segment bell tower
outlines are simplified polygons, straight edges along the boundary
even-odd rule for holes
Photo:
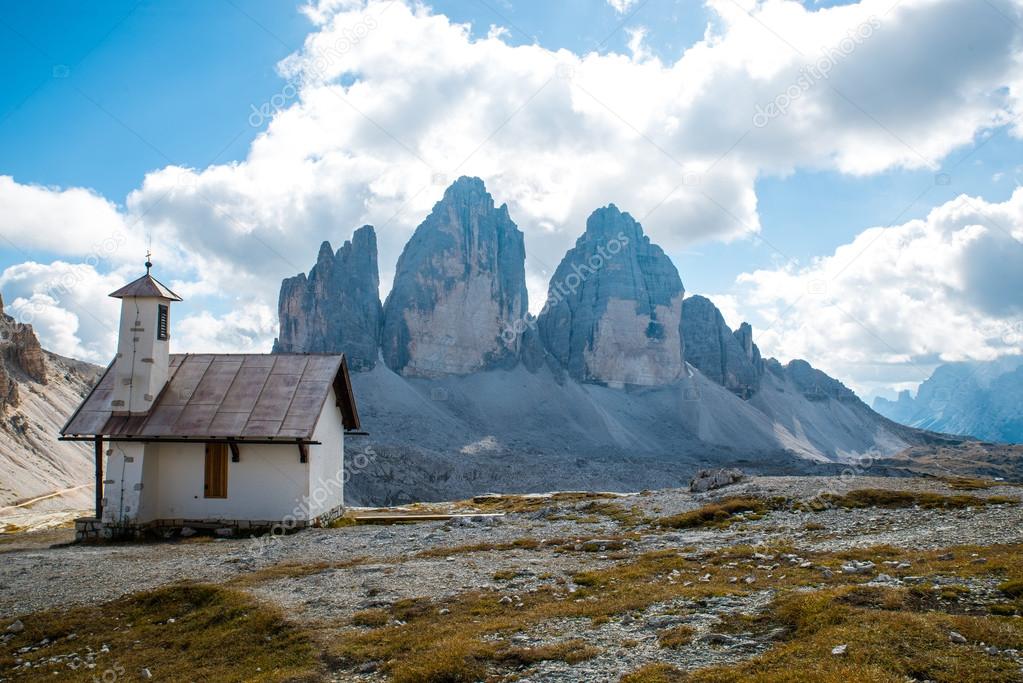
[[[111,408],[114,415],[144,415],[148,412],[168,380],[170,328],[170,304],[182,299],[151,275],[152,262],[147,252],[146,274],[109,295],[122,300],[117,351],[113,367],[114,385],[111,394]]]

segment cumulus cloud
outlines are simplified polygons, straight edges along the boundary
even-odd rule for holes
[[[480,175],[526,233],[530,272],[541,275],[574,240],[591,210],[612,200],[641,219],[654,239],[670,250],[703,239],[734,239],[759,231],[755,179],[802,168],[828,168],[861,175],[899,167],[934,167],[945,154],[983,130],[1009,121],[1016,111],[1019,29],[988,6],[967,0],[906,0],[895,7],[879,0],[812,11],[791,0],[775,0],[751,5],[752,17],[731,2],[710,2],[720,19],[706,37],[670,64],[651,57],[642,47],[642,31],[633,32],[632,55],[551,51],[536,45],[509,46],[497,31],[475,40],[467,28],[423,7],[389,2],[323,2],[307,10],[319,25],[300,50],[279,65],[294,89],[253,145],[245,162],[195,170],[169,169],[153,172],[128,200],[128,208],[185,244],[202,245],[203,273],[228,272],[262,282],[305,268],[321,239],[341,240],[355,226],[368,222],[379,227],[383,289],[387,291],[394,261],[412,230],[449,182],[460,174]],[[823,59],[828,72],[801,89],[796,84]],[[755,113],[774,103],[785,111],[763,123]],[[1015,0],[992,0],[1004,13],[1019,14]]]
[[[479,175],[526,234],[527,274],[534,309],[542,303],[543,284],[583,228],[587,214],[610,201],[631,212],[668,252],[695,242],[744,238],[761,231],[755,187],[756,179],[804,168],[864,175],[897,168],[935,168],[950,151],[1021,114],[1021,0],[901,0],[872,0],[813,10],[794,0],[707,0],[715,18],[700,41],[673,60],[662,61],[645,50],[642,29],[632,30],[629,54],[551,50],[536,44],[510,45],[505,31],[491,29],[484,38],[417,2],[322,0],[302,8],[314,25],[302,48],[278,65],[287,84],[264,103],[252,103],[261,132],[242,161],[197,169],[157,168],[125,200],[122,212],[87,191],[8,188],[8,194],[55,193],[32,204],[43,208],[37,221],[57,225],[70,192],[107,217],[152,233],[160,264],[188,294],[222,294],[230,302],[243,291],[251,302],[272,306],[281,278],[308,269],[323,238],[337,244],[366,222],[378,228],[382,294],[388,291],[398,255],[414,228],[457,175]],[[996,286],[980,271],[962,274],[978,291]],[[238,319],[244,339],[259,339],[261,326]],[[997,311],[1011,304],[989,291],[984,303]],[[624,12],[630,2],[617,0],[612,5]]]
[[[4,293],[5,312],[21,322],[32,324],[44,347],[58,354],[103,364],[109,362],[115,348],[119,315],[119,303],[107,295],[124,284],[129,271],[98,272],[93,265],[58,261],[46,264],[29,261],[6,268],[0,275],[0,291]]]
[[[124,215],[113,203],[88,189],[80,188],[59,188],[17,183],[11,176],[2,175],[0,179],[0,233],[6,241],[5,247],[22,251],[39,250],[63,256],[86,257],[94,266],[101,261],[123,259],[134,248],[138,256],[141,242],[126,225]]]
[[[808,267],[759,270],[739,276],[735,296],[745,317],[760,324],[755,336],[763,351],[784,358],[805,357],[837,377],[848,378],[865,394],[893,384],[908,388],[925,379],[937,363],[970,359],[987,360],[1003,355],[1023,353],[1023,336],[1016,334],[1023,316],[1023,191],[1021,187],[1003,204],[963,195],[932,210],[925,218],[896,226],[870,228]]]
[[[277,330],[276,311],[262,304],[248,304],[221,316],[217,316],[205,311],[188,316],[174,323],[174,334],[175,352],[212,353],[247,352],[252,353],[266,353],[271,346]]]

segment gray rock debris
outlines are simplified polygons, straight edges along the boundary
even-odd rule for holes
[[[690,492],[699,493],[724,487],[741,481],[745,474],[740,470],[736,468],[719,468],[717,469],[706,469],[698,471],[690,483],[689,488]]]

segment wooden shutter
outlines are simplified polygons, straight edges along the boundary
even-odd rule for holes
[[[164,304],[158,304],[157,337],[158,340],[169,340],[169,306]]]
[[[227,498],[228,449],[228,445],[220,443],[206,443],[205,463],[204,498]]]

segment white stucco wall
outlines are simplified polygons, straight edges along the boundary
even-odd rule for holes
[[[310,447],[309,490],[309,508],[311,518],[330,512],[343,505],[342,459],[344,444],[344,431],[340,412],[336,404],[336,396],[332,388],[323,407],[314,432],[313,440],[321,443]]]
[[[132,523],[137,520],[144,521],[139,512],[146,513],[145,505],[143,501],[145,460],[144,444],[117,442],[104,445],[107,454],[104,472],[104,493],[103,520],[108,523],[117,524]]]
[[[146,507],[147,517],[138,521],[145,522],[162,519],[279,521],[291,518],[305,519],[299,502],[307,495],[309,463],[300,463],[298,447],[293,444],[240,444],[240,462],[228,461],[227,498],[204,498],[205,445],[200,443],[149,443],[146,448],[146,460],[155,464],[154,470],[148,471],[144,489],[149,501]]]
[[[114,366],[114,384],[111,400],[120,402],[112,406],[115,411],[147,412],[167,381],[169,361],[169,340],[156,339],[158,306],[162,304],[171,305],[168,300],[151,297],[129,297],[122,300],[122,304],[117,353]]]

